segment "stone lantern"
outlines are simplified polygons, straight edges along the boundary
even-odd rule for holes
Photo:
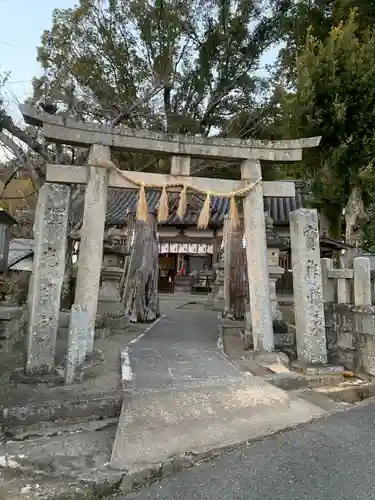
[[[279,266],[279,259],[280,249],[284,247],[287,243],[287,239],[279,236],[273,229],[273,221],[266,211],[265,216],[266,237],[268,261],[270,294],[272,313],[274,320],[282,320],[282,314],[279,308],[276,293],[276,282],[284,273],[285,269]]]
[[[98,307],[98,313],[120,316],[124,315],[124,306],[121,301],[121,294],[120,285],[124,272],[124,261],[128,253],[126,242],[126,236],[115,230],[110,230],[103,241],[103,260],[101,274],[101,284],[99,292]]]
[[[8,268],[9,240],[10,242],[10,227],[18,222],[7,212],[4,209],[0,208],[0,272],[6,272]]]

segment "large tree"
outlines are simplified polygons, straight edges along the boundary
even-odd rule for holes
[[[357,13],[357,23],[359,31],[363,31],[375,23],[375,2],[372,0],[300,0],[296,2],[291,2],[289,7],[285,12],[281,22],[281,38],[284,43],[280,51],[279,63],[280,63],[279,69],[281,74],[288,77],[295,76],[296,66],[296,57],[303,48],[305,44],[307,33],[322,41],[328,37],[331,29],[342,21],[347,20],[350,15],[351,11],[355,9]]]
[[[375,67],[373,63],[375,56],[375,34],[373,28],[362,32],[353,11],[346,22],[341,22],[331,29],[327,38],[323,42],[309,33],[305,44],[296,61],[296,73],[293,85],[296,91],[285,95],[284,99],[286,119],[289,124],[289,132],[302,136],[323,135],[320,153],[304,162],[305,176],[312,179],[315,197],[321,209],[330,222],[333,232],[339,235],[343,210],[345,215],[345,229],[346,241],[350,244],[358,245],[362,243],[361,227],[366,219],[366,209],[370,208],[374,194],[375,116]]]
[[[117,124],[120,120],[128,126],[149,128],[170,133],[176,132],[206,136],[225,132],[232,118],[241,113],[253,114],[259,106],[258,92],[260,81],[255,75],[261,55],[277,40],[282,14],[289,1],[283,0],[272,1],[272,7],[267,0],[248,1],[244,0],[80,0],[79,5],[73,9],[55,10],[51,29],[44,32],[37,56],[45,72],[43,79],[35,80],[35,100],[46,97],[57,101],[69,89],[74,88],[75,111],[82,117]]]

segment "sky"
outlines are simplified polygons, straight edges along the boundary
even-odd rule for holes
[[[9,82],[6,86],[5,96],[10,107],[8,107],[17,121],[21,119],[17,111],[17,100],[22,102],[31,91],[31,81],[33,77],[40,74],[40,69],[36,59],[36,48],[39,44],[43,30],[51,28],[52,22],[52,13],[54,8],[71,8],[78,2],[74,0],[0,0],[0,72],[10,72]]]
[[[18,125],[23,126],[23,121],[18,109],[18,103],[23,102],[32,90],[31,82],[33,77],[41,75],[41,70],[36,60],[36,49],[40,42],[43,31],[52,27],[52,13],[55,8],[70,8],[77,4],[79,0],[0,0],[0,73],[10,73],[9,80],[3,90],[6,108]],[[277,53],[278,48],[273,48],[261,59],[261,64],[266,64],[273,61]],[[0,161],[4,161],[4,152],[0,149]]]

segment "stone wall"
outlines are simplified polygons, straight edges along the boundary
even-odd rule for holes
[[[328,352],[328,362],[341,364],[347,369],[356,372],[363,372],[373,376],[375,375],[375,306],[371,305],[363,306],[358,306],[350,304],[341,304],[330,302],[325,304],[325,311],[326,333]]]
[[[26,329],[27,319],[26,307],[0,307],[0,353],[2,352],[11,353],[13,350],[13,346],[24,339]]]

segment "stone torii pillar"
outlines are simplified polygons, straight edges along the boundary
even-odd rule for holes
[[[265,234],[265,227],[263,193],[262,183],[258,183],[252,191],[248,192],[244,199],[244,225],[246,245],[246,254],[248,274],[248,280],[254,351],[261,351],[270,352],[274,349],[272,312],[270,299],[269,276],[267,250]],[[242,163],[241,172],[241,178],[252,183],[261,177],[261,168],[260,161],[256,160],[247,160]]]
[[[90,150],[89,157],[88,178],[85,196],[83,223],[81,234],[75,294],[75,304],[87,308],[88,320],[88,330],[85,345],[85,354],[92,354],[94,350],[94,333],[103,257],[103,244],[107,203],[108,173],[106,169],[89,165],[102,160],[111,160],[110,147],[94,144]]]
[[[249,280],[249,286],[255,351],[270,351],[273,347],[272,316],[271,310],[263,201],[263,196],[292,197],[295,193],[294,182],[262,182],[260,161],[285,162],[302,160],[302,149],[319,146],[320,137],[290,141],[266,141],[217,138],[203,138],[180,135],[170,136],[160,133],[102,126],[83,123],[72,119],[49,115],[29,106],[19,106],[27,124],[42,126],[45,139],[55,142],[91,148],[96,143],[95,149],[108,158],[110,147],[119,150],[163,154],[172,157],[171,175],[157,174],[145,172],[125,171],[123,177],[113,170],[107,171],[79,166],[47,165],[47,182],[66,184],[87,184],[83,229],[91,227],[92,242],[87,235],[81,249],[82,269],[77,283],[76,300],[86,307],[92,324],[97,300],[97,285],[100,268],[97,264],[101,260],[102,244],[97,244],[103,235],[102,227],[105,216],[105,195],[107,186],[134,190],[135,185],[165,186],[170,191],[179,192],[188,179],[189,189],[217,195],[240,192],[250,183],[256,182],[255,187],[246,193],[244,201],[245,232],[248,243],[246,249],[248,274],[258,278]],[[203,158],[236,160],[242,162],[242,180],[237,180],[190,177],[190,158]],[[89,349],[92,349],[92,335],[90,329]],[[97,233],[93,234],[93,225],[97,224]],[[88,272],[94,275],[87,277]],[[108,182],[104,180],[108,174]]]

